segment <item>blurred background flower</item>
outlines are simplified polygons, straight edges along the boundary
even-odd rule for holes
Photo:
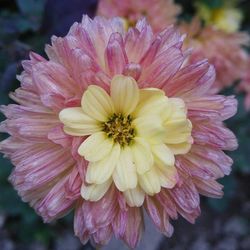
[[[163,29],[168,25],[175,24],[177,20],[177,16],[181,13],[181,6],[174,3],[174,0],[128,0],[124,1],[116,0],[99,0],[98,8],[97,11],[97,15],[104,16],[109,18],[119,16],[123,17],[124,21],[125,27],[128,28],[135,25],[138,20],[143,17],[146,17],[148,21],[151,25],[154,31],[159,31]]]
[[[225,186],[224,190],[225,194],[222,200],[202,199],[203,211],[195,226],[190,225],[182,220],[174,223],[175,231],[173,238],[166,240],[149,227],[143,240],[138,249],[162,250],[169,249],[188,249],[192,250],[201,249],[236,250],[241,249],[246,250],[250,249],[250,227],[249,223],[250,217],[250,125],[250,114],[245,110],[244,101],[248,107],[249,94],[249,75],[250,69],[248,60],[242,83],[239,85],[239,78],[219,85],[220,92],[227,94],[235,94],[239,102],[239,109],[237,115],[226,124],[236,133],[239,143],[239,149],[231,154],[234,160],[233,173],[220,181]],[[27,58],[29,49],[43,54],[44,45],[52,34],[65,36],[68,29],[74,21],[80,21],[82,14],[87,13],[93,17],[97,8],[97,0],[90,0],[86,1],[78,0],[65,1],[59,0],[0,0],[0,105],[9,103],[8,93],[19,86],[15,76],[21,72],[20,60]],[[90,245],[82,246],[77,239],[73,237],[72,222],[72,215],[49,225],[44,225],[41,220],[28,205],[22,202],[7,180],[12,167],[8,160],[0,157],[0,249],[6,250],[47,249],[93,249]],[[198,26],[201,32],[195,35],[205,34],[213,40],[218,38],[220,44],[226,43],[222,50],[217,49],[218,54],[224,54],[224,50],[233,50],[233,60],[233,64],[228,69],[232,69],[232,73],[241,71],[242,60],[235,54],[234,50],[239,51],[241,55],[246,53],[242,46],[249,45],[242,32],[250,32],[250,2],[246,0],[232,1],[224,0],[201,0],[197,1],[181,0],[176,0],[175,3],[183,8],[178,18],[180,22],[190,23],[194,16],[199,16]],[[211,17],[203,17],[196,2],[204,6]],[[126,249],[113,241],[106,250]],[[226,62],[231,60],[232,55],[226,52]],[[232,47],[228,48],[227,43],[231,38]],[[170,15],[175,18],[179,10]],[[4,139],[6,135],[0,134],[0,140]],[[218,27],[210,28],[215,25],[215,19]],[[225,27],[225,22],[231,25]],[[212,34],[219,34],[217,38]],[[224,4],[230,2],[230,6]],[[217,9],[216,14],[211,15]],[[212,51],[216,48],[212,45]],[[4,119],[1,113],[0,119]]]
[[[217,29],[227,32],[235,32],[239,30],[241,26],[241,23],[243,19],[243,15],[240,9],[237,8],[237,0],[229,0],[231,1],[226,0],[212,1],[204,0],[202,1],[196,1],[195,5],[197,12],[197,16],[202,19],[205,23],[205,25],[210,25],[216,28]]]
[[[233,32],[229,33],[219,29],[212,25],[202,25],[202,21],[198,17],[194,17],[191,22],[182,22],[180,25],[180,30],[188,35],[185,41],[186,48],[193,48],[192,54],[190,56],[189,61],[194,62],[201,60],[201,58],[207,58],[210,63],[214,65],[216,72],[216,79],[210,91],[214,93],[217,93],[227,87],[231,86],[238,80],[242,79],[248,67],[249,56],[245,48],[249,45],[250,37],[246,32]]]

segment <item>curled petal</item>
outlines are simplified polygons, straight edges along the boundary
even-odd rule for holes
[[[105,194],[108,190],[112,182],[111,179],[110,179],[105,182],[101,184],[95,185],[97,184],[93,184],[87,185],[83,184],[81,188],[81,195],[84,199],[92,201],[97,201],[101,199]]]
[[[145,196],[145,192],[138,186],[136,188],[127,190],[123,193],[129,206],[132,207],[141,207],[144,201]]]

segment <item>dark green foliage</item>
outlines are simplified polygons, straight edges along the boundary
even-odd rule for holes
[[[208,7],[213,8],[219,8],[223,6],[223,0],[202,0],[197,2],[201,2],[208,6]]]

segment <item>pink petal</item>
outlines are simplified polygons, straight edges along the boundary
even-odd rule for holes
[[[189,117],[200,117],[204,119],[219,120],[223,121],[235,115],[237,111],[237,101],[234,96],[230,96],[226,97],[217,95],[212,95],[214,96],[206,96],[202,97],[190,98],[187,103],[189,113]]]
[[[65,186],[66,198],[70,199],[74,199],[81,198],[80,196],[80,192],[82,184],[82,180],[78,171],[77,167],[74,167],[72,171],[69,175],[67,181],[65,182]]]
[[[146,210],[149,216],[152,220],[155,225],[159,231],[168,237],[171,237],[173,233],[173,228],[169,221],[169,218],[167,214],[159,202],[155,199],[148,196],[146,198]]]
[[[143,232],[144,224],[142,215],[142,211],[138,208],[132,207],[134,208],[129,208],[127,212],[128,214],[126,227],[125,234],[124,233],[123,239],[128,246],[132,248],[135,248],[140,240],[142,232]]]
[[[122,238],[125,233],[127,221],[128,221],[128,213],[125,211],[120,210],[114,219],[112,223],[112,226],[115,237],[119,239]]]
[[[156,198],[159,202],[167,214],[173,219],[177,219],[178,217],[178,216],[175,203],[173,201],[170,196],[166,190],[162,188],[161,192],[156,195]]]
[[[153,34],[151,28],[148,25],[141,27],[141,31],[137,30],[139,29],[129,29],[128,33],[126,34],[125,41],[125,48],[129,61],[135,63],[139,63],[144,55],[150,47],[153,40]],[[143,45],[143,46],[140,45],[144,44]]]
[[[1,110],[9,119],[4,122],[0,127],[4,126],[3,130],[14,136],[20,137],[24,140],[30,141],[30,140],[39,142],[43,141],[47,141],[47,135],[50,130],[57,125],[59,121],[57,117],[49,110],[43,107],[39,107],[35,109],[30,107],[26,107],[18,105],[10,105],[6,106],[1,106]]]
[[[121,74],[122,73],[124,69],[126,64],[128,63],[128,59],[124,48],[123,39],[120,33],[113,33],[110,38],[105,51],[105,62],[106,68],[110,75],[113,76],[117,74]]]
[[[169,190],[169,193],[172,199],[175,201],[179,208],[188,213],[192,213],[199,205],[200,202],[199,195],[194,185],[190,180],[186,179],[184,179],[182,184],[178,187],[174,187],[173,189]]]
[[[82,243],[82,244],[86,244],[89,239],[90,235],[90,234],[85,225],[85,220],[83,212],[83,202],[85,202],[81,199],[79,199],[76,206],[75,210],[74,221],[74,231],[76,236],[79,237],[79,238]]]
[[[19,149],[14,152],[11,156],[12,162],[16,167],[10,176],[10,180],[15,187],[18,191],[25,201],[30,201],[30,195],[34,190],[34,196],[40,197],[42,193],[40,193],[39,188],[44,190],[50,189],[50,185],[56,182],[57,178],[65,174],[65,172],[71,169],[75,162],[70,156],[68,152],[56,145],[50,144],[31,144],[23,147],[21,140]]]
[[[205,159],[216,165],[225,175],[229,175],[231,171],[231,167],[233,163],[233,160],[222,151],[211,147],[205,146],[207,147],[197,145],[193,145],[191,154],[193,154]]]
[[[107,245],[110,240],[112,236],[113,230],[112,232],[112,228],[110,225],[99,229],[94,233],[93,234],[92,236],[94,243],[100,246]]]
[[[64,188],[64,184],[68,177],[65,177],[53,187],[51,189],[47,195],[40,201],[35,205],[35,209],[39,215],[40,214],[42,216],[45,222],[49,222],[55,219],[57,219],[64,216],[72,209],[74,205],[75,199],[70,199],[66,197],[65,189]]]
[[[185,58],[184,58],[181,50],[176,48],[177,47],[171,47],[156,57],[152,64],[147,67],[143,68],[141,76],[138,83],[140,86],[147,87],[151,87],[162,88],[168,80],[172,78],[177,72],[180,68],[183,63]],[[166,60],[166,58],[171,58],[171,60]]]
[[[176,96],[189,99],[187,97],[194,96],[202,96],[209,89],[213,82],[215,77],[215,73],[212,67],[208,64],[206,60],[197,63],[189,65],[180,69],[174,77],[170,81],[166,82],[164,89],[168,96]]]
[[[60,145],[65,148],[67,148],[72,145],[72,138],[66,134],[65,134],[63,130],[63,126],[62,125],[58,125],[58,126],[51,129],[48,134],[48,139],[52,141],[56,144]]]
[[[41,96],[41,100],[43,101],[44,105],[56,110],[61,109],[65,107],[65,102],[79,95],[79,87],[77,89],[72,79],[65,68],[59,64],[50,61],[50,62],[36,64],[33,68],[32,75],[34,82],[38,89]],[[79,96],[80,100],[81,96]]]
[[[212,124],[204,124],[200,123],[199,125],[195,124],[192,135],[194,139],[195,143],[202,145],[209,145],[209,146],[224,150],[235,150],[238,146],[237,140],[235,136],[230,130],[226,128],[222,125],[214,122],[212,126]]]
[[[83,204],[83,215],[85,219],[86,223],[86,228],[92,233],[96,231],[98,229],[107,226],[112,223],[113,220],[116,215],[117,211],[117,203],[115,197],[115,192],[114,187],[111,187],[106,193],[102,199],[96,202],[92,202],[86,201]]]
[[[214,180],[207,180],[205,181],[201,179],[195,179],[194,182],[198,191],[203,195],[214,198],[220,198],[223,196],[223,192],[222,190],[223,186]]]

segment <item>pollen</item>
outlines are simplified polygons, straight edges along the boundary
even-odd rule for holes
[[[115,143],[119,143],[122,147],[130,145],[136,135],[134,127],[132,125],[132,119],[131,115],[125,116],[122,114],[114,114],[109,118],[107,122],[102,123],[103,129],[103,131],[106,132],[106,133],[108,137],[113,139]]]

